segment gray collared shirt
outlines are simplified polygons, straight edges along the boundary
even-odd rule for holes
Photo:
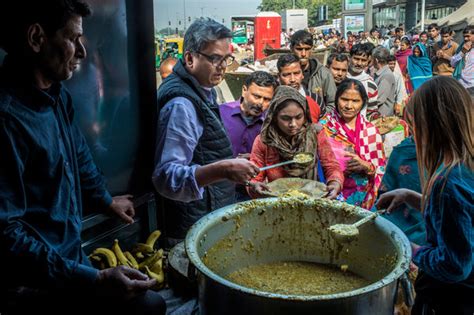
[[[378,87],[378,95],[377,100],[378,112],[383,116],[390,116],[394,115],[394,108],[396,89],[396,84],[394,75],[387,64],[385,66],[375,72],[374,76],[375,82]]]

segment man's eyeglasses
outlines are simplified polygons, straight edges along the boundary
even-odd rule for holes
[[[235,59],[235,57],[231,55],[226,56],[214,55],[208,55],[198,51],[195,52],[205,57],[213,66],[220,66],[225,60],[225,66],[232,64]]]

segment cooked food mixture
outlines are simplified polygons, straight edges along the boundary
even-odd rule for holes
[[[314,158],[314,156],[312,154],[308,153],[299,153],[294,156],[294,160],[296,163],[303,164],[310,163]]]
[[[345,292],[366,286],[371,282],[347,270],[348,266],[344,264],[342,269],[331,265],[306,262],[298,262],[280,262],[256,265],[240,269],[228,275],[227,278],[231,281],[240,285],[262,291],[288,295],[321,295]]]
[[[300,191],[296,189],[290,189],[285,192],[280,194],[280,196],[285,197],[307,197],[311,195],[305,192],[301,191]]]
[[[336,224],[329,227],[329,231],[334,234],[345,237],[350,237],[357,236],[359,233],[358,229],[352,225],[346,224]]]

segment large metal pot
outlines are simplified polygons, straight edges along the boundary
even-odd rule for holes
[[[368,211],[339,202],[320,199],[270,198],[232,205],[210,213],[193,225],[186,237],[185,244],[188,257],[197,270],[201,314],[368,314],[387,315],[392,314],[396,295],[398,280],[408,268],[411,255],[410,245],[406,237],[395,225],[380,217],[361,227],[358,239],[348,244],[339,244],[332,237],[326,228],[335,223],[352,223],[367,215]],[[339,265],[348,264],[350,270],[372,281],[371,285],[352,291],[328,295],[307,296],[278,294],[260,291],[238,285],[227,280],[223,277],[242,267],[276,261],[307,261]]]

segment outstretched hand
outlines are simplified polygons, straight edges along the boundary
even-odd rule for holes
[[[259,195],[265,195],[266,192],[271,192],[271,190],[265,183],[259,182],[250,182],[249,185],[250,189],[254,192]]]
[[[110,206],[110,210],[120,217],[123,221],[130,224],[134,222],[133,218],[135,214],[135,210],[134,209],[132,200],[130,200],[134,197],[131,195],[120,195],[122,196],[117,196],[113,197],[113,201],[111,205]]]
[[[380,195],[379,199],[376,204],[377,209],[383,209],[385,208],[387,213],[389,213],[394,210],[398,208],[406,202],[407,195],[406,190],[407,189],[397,189],[390,191]]]

